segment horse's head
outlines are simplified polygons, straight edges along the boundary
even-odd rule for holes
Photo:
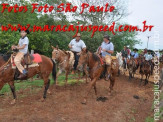
[[[59,50],[58,46],[54,47],[53,45],[52,47],[53,51],[52,52],[52,59],[55,61],[59,59],[59,57],[63,56],[61,54],[60,48]]]
[[[88,50],[82,50],[80,54],[80,56],[77,68],[79,70],[83,70],[84,63],[85,64],[87,64],[88,57],[87,59],[88,54]]]

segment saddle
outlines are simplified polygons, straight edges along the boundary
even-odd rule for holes
[[[28,67],[29,66],[30,67],[34,67],[38,66],[39,65],[37,64],[42,62],[42,59],[40,55],[36,53],[37,54],[32,54],[26,53],[28,54],[24,55],[24,57],[21,62],[22,65]],[[14,61],[15,55],[12,55],[11,61],[13,69],[14,68],[16,68],[15,62]]]
[[[33,62],[34,56],[31,54],[28,53],[24,55],[24,63],[27,65],[31,65]]]

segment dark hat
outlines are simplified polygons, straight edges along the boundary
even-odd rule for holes
[[[138,51],[138,49],[136,48],[134,48],[133,51]]]
[[[24,31],[28,34],[30,34],[30,32],[27,28],[26,30],[22,29],[17,29],[20,31],[18,32]]]
[[[108,35],[104,35],[105,36],[102,38],[106,38],[106,39],[110,40],[110,36]]]

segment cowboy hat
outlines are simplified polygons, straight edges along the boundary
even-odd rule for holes
[[[19,29],[18,28],[19,32],[24,31],[28,34],[30,34],[30,31],[28,29],[24,30],[23,29]]]
[[[110,40],[110,36],[108,35],[104,35],[105,36],[102,38],[106,38],[106,39]]]
[[[81,34],[79,33],[77,33],[76,37],[81,37]]]
[[[138,49],[136,48],[134,48],[133,51],[138,51]]]

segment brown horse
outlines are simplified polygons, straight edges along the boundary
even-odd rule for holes
[[[93,86],[94,88],[96,97],[97,95],[96,82],[104,71],[105,67],[105,65],[101,65],[100,59],[97,55],[86,50],[87,51],[83,50],[82,51],[80,55],[78,66],[77,68],[80,70],[82,70],[84,68],[84,64],[88,64],[87,65],[89,68],[89,74],[91,81],[89,84],[88,91],[82,103],[82,104],[86,104],[88,95],[89,94],[91,89],[92,89]],[[110,85],[110,93],[112,92],[115,80],[115,75],[117,74],[113,71],[116,71],[113,69],[111,69],[111,74],[109,78],[111,82]],[[113,63],[114,65],[113,64],[112,68],[115,68],[116,65]],[[118,66],[116,70],[117,71],[118,74]]]
[[[74,62],[74,54],[72,52],[68,51],[64,51],[59,49],[58,46],[54,47],[52,46],[53,51],[52,54],[52,59],[58,63],[58,66],[59,70],[57,74],[56,83],[57,84],[58,84],[58,80],[57,82],[58,76],[63,72],[61,71],[65,71],[66,78],[65,79],[66,84],[67,86],[68,75],[71,70],[72,70]],[[85,69],[86,79],[86,83],[87,81],[87,74],[88,74]],[[78,78],[78,83],[80,78],[80,73],[78,72],[79,77]]]
[[[43,62],[39,63],[39,66],[35,67],[28,68],[28,74],[27,79],[32,77],[37,74],[39,74],[44,81],[44,88],[43,101],[46,97],[47,91],[49,89],[50,81],[49,77],[52,71],[53,80],[54,79],[55,81],[56,77],[56,72],[55,63],[49,58],[45,56],[41,55],[42,61]],[[15,78],[16,70],[12,68],[12,66],[11,59],[9,59],[7,63],[7,64],[3,65],[5,66],[0,67],[0,91],[7,82],[10,86],[10,88],[13,94],[14,99],[12,99],[14,100],[10,103],[13,104],[16,102],[16,96],[14,82]],[[23,80],[25,80],[24,78]]]
[[[148,80],[151,74],[151,66],[150,62],[143,59],[142,63],[140,65],[140,73],[141,75],[140,86],[143,79],[144,74],[146,76],[145,83],[144,85],[148,84]]]
[[[2,66],[7,62],[11,55],[8,55],[0,54],[0,68]]]
[[[129,59],[127,63],[129,74],[129,80],[131,80],[131,78],[134,78],[134,73],[135,75],[137,68],[138,70],[138,62],[136,58],[135,60],[132,56],[130,60]]]

